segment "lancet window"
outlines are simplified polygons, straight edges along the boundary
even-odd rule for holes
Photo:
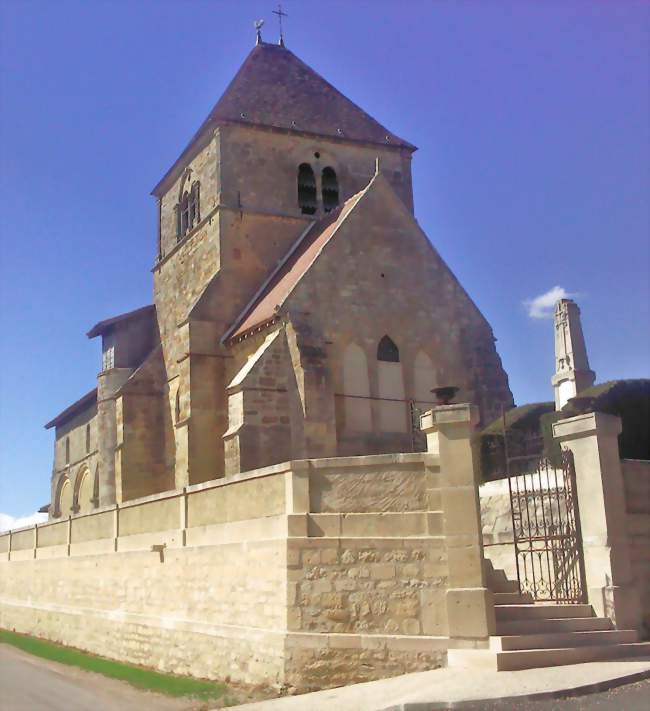
[[[177,240],[179,241],[200,222],[200,185],[199,181],[195,181],[189,190],[185,189],[182,192],[179,201],[175,208],[176,214],[176,224]]]
[[[377,354],[377,360],[387,362],[399,362],[399,349],[388,335],[383,336],[378,345]]]

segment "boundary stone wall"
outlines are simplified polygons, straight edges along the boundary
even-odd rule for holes
[[[0,535],[0,626],[67,644],[98,654],[175,673],[215,679],[227,677],[246,683],[267,683],[303,691],[443,666],[449,646],[485,646],[488,639],[450,639],[446,594],[450,584],[439,456],[422,453],[294,461],[104,508],[85,514]]]

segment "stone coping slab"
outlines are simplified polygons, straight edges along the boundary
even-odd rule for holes
[[[483,700],[560,698],[598,692],[650,677],[650,658],[589,663],[509,672],[471,669],[471,682],[466,668],[448,668],[414,673],[386,679],[300,695],[235,706],[242,711],[361,711],[427,711],[436,709],[463,708],[464,704]]]
[[[0,538],[25,531],[65,523],[70,519],[75,520],[106,512],[136,507],[148,503],[177,498],[209,489],[224,487],[237,483],[289,472],[302,472],[323,469],[359,469],[394,465],[399,468],[410,468],[421,464],[434,469],[440,464],[438,455],[425,452],[418,453],[396,453],[314,459],[291,460],[261,468],[243,472],[187,486],[181,489],[173,489],[128,500],[121,503],[99,507],[90,511],[46,521],[39,524],[33,524],[0,532]]]

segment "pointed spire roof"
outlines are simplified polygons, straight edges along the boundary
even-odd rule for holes
[[[399,147],[414,151],[416,147],[391,132],[346,97],[284,46],[262,43],[254,47],[221,97],[179,158],[152,192],[156,195],[169,178],[176,173],[208,129],[226,123],[235,123],[272,128],[329,137],[343,140]]]

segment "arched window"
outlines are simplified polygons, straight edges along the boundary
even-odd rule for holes
[[[72,487],[68,478],[67,477],[63,477],[60,482],[55,505],[55,516],[68,516],[71,512],[73,501],[73,496]]]
[[[339,188],[336,173],[332,167],[325,167],[322,172],[322,196],[323,208],[326,213],[337,207],[339,203]]]
[[[189,228],[189,194],[186,190],[182,196],[179,204],[180,226],[179,239],[185,236]]]
[[[192,185],[189,191],[182,186],[178,203],[175,207],[177,240],[179,241],[192,229],[200,222],[200,185],[199,181],[195,181]],[[183,182],[183,186],[187,185],[188,174]]]
[[[91,431],[90,424],[86,425],[85,437],[86,453],[89,453],[91,448]]]
[[[75,493],[73,505],[73,509],[77,512],[81,513],[85,513],[89,511],[93,508],[93,482],[88,468],[85,466],[78,471],[75,482]]]
[[[65,463],[68,464],[70,463],[70,440],[68,435],[65,439]]]
[[[391,338],[386,335],[383,336],[378,345],[377,354],[377,360],[387,362],[399,362],[399,352],[398,348]]]
[[[309,164],[303,163],[298,167],[298,203],[303,214],[315,214],[317,207],[317,197],[316,182],[314,172]]]

